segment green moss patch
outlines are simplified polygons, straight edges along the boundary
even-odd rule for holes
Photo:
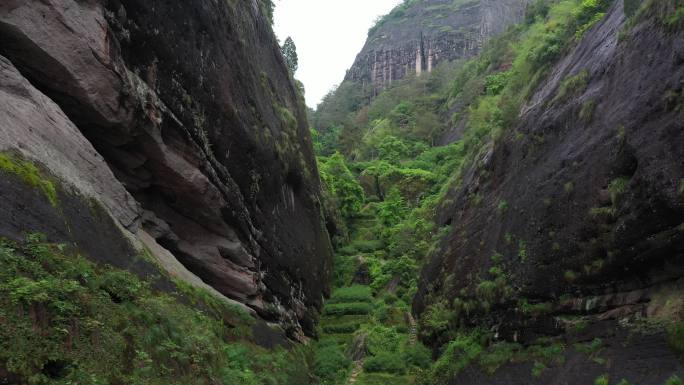
[[[17,155],[6,153],[0,153],[0,169],[8,173],[16,175],[29,185],[41,191],[53,206],[57,207],[58,203],[57,193],[55,185],[46,174],[40,170],[36,165],[29,161],[23,159]]]

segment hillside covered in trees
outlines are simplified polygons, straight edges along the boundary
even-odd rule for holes
[[[326,384],[345,384],[350,373],[356,384],[546,384],[550,383],[625,384],[681,384],[683,331],[681,289],[684,154],[681,107],[683,5],[675,1],[539,0],[526,5],[520,21],[486,42],[473,56],[444,61],[428,71],[413,70],[375,94],[351,75],[325,98],[313,115],[314,142],[325,190],[328,226],[335,239],[334,294],[324,307],[317,371]],[[369,45],[379,30],[423,25],[431,10],[453,6],[465,13],[497,2],[471,2],[466,5],[407,1],[382,20],[369,33]],[[407,43],[404,35],[397,41],[384,41],[384,47]]]

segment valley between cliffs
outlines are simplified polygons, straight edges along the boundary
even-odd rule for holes
[[[288,6],[267,0],[169,1],[153,0],[0,0],[0,384],[460,385],[509,384],[682,385],[684,377],[684,2],[675,0],[404,0],[369,30],[367,40],[340,86],[330,92],[315,110],[306,110],[303,85],[295,78],[292,53],[281,48],[272,30],[273,6]]]

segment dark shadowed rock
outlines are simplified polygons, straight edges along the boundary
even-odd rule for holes
[[[27,142],[30,159],[46,164],[58,179],[67,181],[59,171],[70,172],[74,179],[105,172],[82,163],[79,168],[58,159],[44,161],[44,157],[75,157],[80,150],[93,154],[117,186],[110,191],[104,184],[92,194],[135,239],[147,233],[146,243],[172,263],[170,255],[206,283],[228,297],[250,306],[263,316],[287,324],[292,336],[313,333],[312,319],[329,287],[330,247],[320,208],[319,183],[302,101],[285,66],[274,35],[258,1],[239,2],[99,1],[9,1],[0,3],[0,52],[39,90],[58,106],[79,142],[43,140],[41,148]],[[7,137],[2,140],[3,148],[13,150],[23,145],[16,138]],[[24,117],[11,128],[16,131],[29,131],[31,117]]]
[[[681,298],[682,286],[664,288],[684,276],[684,196],[681,188],[684,175],[684,101],[681,96],[684,83],[684,33],[680,30],[668,30],[650,18],[638,24],[622,39],[617,38],[625,23],[621,0],[615,2],[606,16],[553,69],[522,110],[520,124],[502,140],[484,150],[446,199],[438,221],[453,226],[451,233],[424,268],[413,310],[420,315],[437,298],[476,297],[476,287],[492,265],[491,255],[501,254],[511,288],[532,304],[548,304],[547,311],[525,315],[516,302],[496,305],[489,314],[472,314],[463,321],[470,325],[482,325],[498,332],[499,338],[529,343],[540,337],[558,337],[573,342],[562,317],[585,317],[601,327],[592,335],[610,342],[605,356],[611,364],[604,368],[568,354],[565,364],[550,370],[538,379],[531,379],[530,367],[511,365],[490,378],[477,373],[465,373],[454,380],[454,384],[590,383],[600,374],[607,373],[617,382],[623,377],[632,383],[660,385],[673,373],[682,373],[682,364],[669,349],[662,336],[628,337],[638,319],[682,320],[682,314],[664,315],[653,309],[659,297]],[[561,82],[568,77],[585,72],[588,84],[567,100],[556,99]],[[588,103],[594,108],[591,116],[578,117]],[[472,204],[472,193],[485,197],[480,204]],[[505,201],[509,210],[503,212],[497,208]],[[429,341],[436,345],[444,341]]]

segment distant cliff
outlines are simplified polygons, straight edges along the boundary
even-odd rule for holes
[[[528,0],[408,0],[378,21],[370,31],[366,44],[347,73],[345,81],[358,82],[374,96],[394,81],[402,79],[410,74],[432,71],[439,63],[472,57],[478,54],[483,45],[489,38],[502,32],[510,25],[523,20]]]

